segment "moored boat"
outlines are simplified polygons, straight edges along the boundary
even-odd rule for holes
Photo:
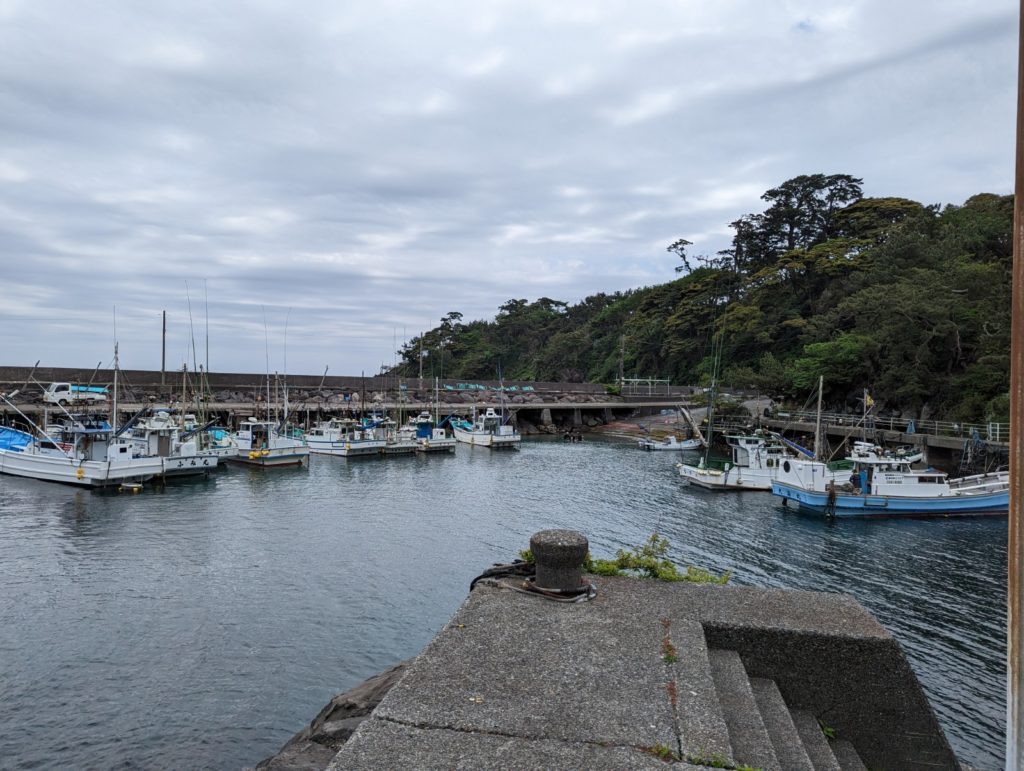
[[[409,424],[415,431],[414,436],[417,446],[417,452],[455,452],[457,441],[453,436],[449,436],[444,428],[438,426],[429,412],[424,411],[414,418],[410,418]]]
[[[199,449],[198,438],[194,433],[187,437],[183,436],[180,426],[169,412],[161,410],[152,415],[138,418],[130,427],[130,439],[139,455],[162,457],[164,476],[182,476],[208,473],[217,467],[219,457],[211,452],[204,452]]]
[[[508,423],[506,419],[492,408],[488,407],[483,415],[476,415],[472,421],[452,417],[451,422],[456,440],[472,445],[488,447],[492,449],[518,449],[521,441],[521,436],[514,426]]]
[[[375,431],[383,435],[385,439],[385,446],[383,451],[385,455],[394,455],[415,454],[417,450],[417,444],[415,436],[415,428],[408,425],[399,426],[389,418],[377,420],[374,427]]]
[[[305,440],[311,453],[346,457],[375,456],[381,455],[386,444],[386,439],[382,436],[377,436],[373,429],[348,418],[332,418],[316,425],[305,434]]]
[[[785,503],[794,502],[802,510],[834,517],[907,517],[1001,515],[1007,514],[1009,505],[1009,476],[1007,472],[995,472],[950,480],[945,473],[934,469],[914,470],[905,458],[862,452],[848,457],[840,479],[826,477],[827,464],[818,461],[793,459],[783,463],[771,491]]]
[[[640,449],[651,451],[671,450],[684,451],[691,451],[700,449],[703,445],[703,442],[696,438],[680,440],[674,435],[671,435],[660,441],[651,438],[647,438],[638,440],[638,445]]]
[[[293,437],[279,430],[276,423],[269,421],[260,421],[255,418],[248,418],[233,436],[237,446],[236,454],[227,459],[233,462],[262,467],[269,467],[301,465],[308,460],[310,449],[303,439]]]
[[[164,474],[164,465],[161,457],[142,457],[136,454],[130,442],[116,437],[113,430],[105,420],[74,419],[60,427],[48,426],[48,434],[40,436],[9,427],[0,427],[0,473],[48,481],[91,487],[117,486],[126,483],[141,483]]]
[[[712,490],[770,490],[772,481],[776,475],[779,464],[789,456],[784,445],[772,436],[760,434],[746,435],[732,435],[725,437],[731,449],[731,461],[715,461],[703,456],[698,463],[684,462],[675,464],[685,483]]]

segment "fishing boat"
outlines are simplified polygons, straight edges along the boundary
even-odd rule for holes
[[[488,447],[492,449],[518,449],[521,441],[521,436],[514,426],[508,423],[504,417],[489,406],[482,415],[475,415],[472,421],[456,418],[450,420],[456,440],[472,445]]]
[[[650,438],[638,440],[638,445],[640,449],[651,451],[671,450],[684,451],[692,451],[700,449],[703,445],[702,441],[696,438],[680,440],[674,435],[671,435],[660,441]]]
[[[438,427],[434,419],[429,412],[423,411],[418,416],[410,418],[408,426],[414,431],[413,437],[417,443],[417,452],[455,452],[457,441],[453,436],[449,436],[443,427]]]
[[[869,443],[857,442],[853,452],[839,469],[820,461],[795,459],[784,461],[772,486],[772,493],[782,499],[784,504],[795,503],[800,509],[833,517],[900,517],[1006,515],[1009,507],[1009,472],[995,472],[954,479],[935,469],[913,470],[908,459],[874,452]]]
[[[789,455],[785,446],[775,436],[766,434],[728,435],[725,440],[731,449],[731,461],[717,461],[704,456],[697,463],[683,462],[675,464],[684,483],[711,490],[770,490],[772,480],[776,477],[779,466]]]
[[[261,421],[251,416],[232,437],[238,446],[235,455],[228,458],[232,462],[261,467],[293,466],[302,464],[308,460],[310,449],[303,439],[293,437],[278,429],[277,424],[271,421]]]
[[[415,454],[418,448],[414,428],[408,425],[398,426],[391,418],[383,418],[375,421],[374,431],[384,436],[385,442],[383,453],[388,456],[393,455]]]
[[[161,410],[152,415],[138,417],[131,425],[127,434],[139,455],[162,457],[164,469],[163,476],[184,476],[208,473],[217,467],[218,457],[215,453],[200,451],[196,433],[185,436],[180,425],[167,411]]]
[[[106,420],[81,418],[70,419],[60,426],[48,426],[51,435],[38,430],[36,435],[10,427],[0,427],[0,473],[23,477],[88,487],[119,486],[126,483],[141,483],[164,474],[163,458],[138,456],[130,441],[119,438]]]
[[[364,427],[362,423],[346,418],[332,418],[317,424],[306,433],[304,437],[311,453],[346,457],[377,456],[382,454],[387,440],[382,436],[377,436],[372,428]]]
[[[220,459],[225,460],[237,454],[237,444],[228,429],[210,424],[199,425],[194,414],[189,413],[184,415],[182,427],[184,431],[182,438],[196,437],[200,452],[214,455]]]

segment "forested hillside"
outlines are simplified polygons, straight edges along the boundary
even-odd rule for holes
[[[714,368],[712,339],[721,343],[721,381],[734,387],[753,387],[802,401],[824,375],[827,401],[834,407],[851,406],[865,387],[883,409],[956,420],[1006,419],[1009,359],[1012,196],[975,195],[961,205],[935,206],[900,198],[863,198],[860,180],[848,175],[798,176],[763,194],[766,210],[737,218],[731,248],[712,256],[691,254],[685,238],[669,245],[681,277],[661,285],[588,297],[574,306],[555,299],[511,299],[500,307],[495,321],[465,321],[458,312],[449,313],[438,326],[402,348],[401,374],[418,375],[422,350],[424,374],[471,379],[495,377],[500,365],[505,378],[616,383],[621,365],[625,375],[670,378],[676,383],[708,382]]]

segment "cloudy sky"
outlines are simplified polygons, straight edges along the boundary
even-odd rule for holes
[[[116,329],[123,368],[160,368],[160,311],[168,314],[168,369],[192,361],[189,308],[198,357],[215,371],[278,371],[358,375],[393,360],[394,343],[435,325],[449,310],[486,319],[508,298],[577,300],[587,296],[671,280],[676,260],[664,247],[680,236],[709,253],[728,245],[730,220],[763,208],[760,193],[799,173],[849,173],[863,178],[866,195],[900,195],[927,203],[961,203],[974,192],[1011,192],[1018,5],[1011,0],[738,0],[366,2],[261,2],[0,0],[0,263],[5,291],[0,308],[0,365],[92,366],[111,361]]]

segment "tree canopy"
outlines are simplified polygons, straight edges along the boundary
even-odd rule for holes
[[[679,383],[707,382],[712,373],[711,342],[716,336],[722,348],[723,380],[736,387],[756,387],[781,396],[804,398],[822,374],[831,405],[851,404],[866,387],[879,405],[906,413],[938,415],[953,420],[1005,419],[1009,361],[1012,197],[979,193],[960,205],[935,206],[897,197],[863,198],[862,180],[845,174],[797,176],[764,193],[765,210],[735,219],[731,246],[713,256],[690,254],[691,242],[681,237],[666,248],[680,259],[677,278],[661,285],[588,297],[573,305],[549,298],[509,300],[500,307],[494,320],[464,323],[460,312],[447,313],[438,326],[403,347],[400,375],[418,375],[422,349],[424,372],[443,377],[492,378],[500,366],[505,376],[515,379],[614,382],[621,366],[626,376],[670,378]]]

